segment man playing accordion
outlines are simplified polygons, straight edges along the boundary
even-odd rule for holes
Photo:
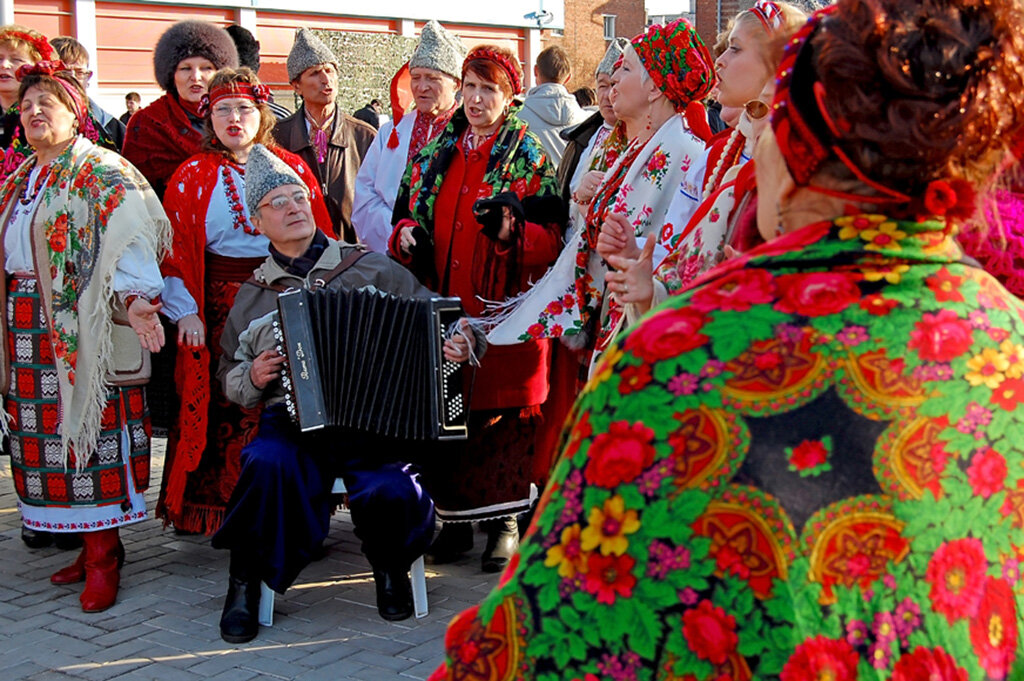
[[[388,621],[409,618],[413,608],[408,572],[411,562],[428,548],[435,528],[433,503],[406,462],[387,459],[381,437],[349,430],[301,433],[285,409],[285,390],[280,379],[284,357],[278,353],[274,325],[279,291],[289,288],[357,289],[368,286],[404,297],[433,297],[406,269],[383,255],[330,239],[316,228],[310,208],[308,188],[294,171],[261,145],[254,146],[246,165],[245,199],[253,225],[271,241],[269,257],[240,288],[226,323],[222,338],[223,354],[218,372],[228,398],[247,408],[263,403],[257,437],[242,451],[240,479],[231,497],[222,526],[212,539],[213,547],[230,549],[229,588],[220,624],[222,639],[237,644],[256,637],[260,581],[282,594],[314,556],[328,533],[333,478],[342,477],[347,489],[352,520],[374,574],[379,614]],[[487,347],[482,333],[474,332],[445,341],[444,354],[449,361],[466,361],[475,347],[478,355]]]

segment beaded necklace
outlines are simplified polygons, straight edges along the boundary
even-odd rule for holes
[[[19,203],[23,206],[27,206],[33,203],[48,179],[50,168],[48,164],[34,170],[35,176],[34,180],[30,176],[23,185],[19,198]]]
[[[715,166],[703,190],[703,195],[707,197],[718,188],[724,174],[727,171],[739,162],[746,139],[738,129],[733,129],[728,138],[725,146],[718,158]]]
[[[257,235],[258,231],[253,227],[247,218],[241,200],[241,196],[231,172],[232,166],[244,178],[244,168],[225,160],[220,167],[230,210],[232,214],[233,228],[237,229],[242,228],[246,234]]]

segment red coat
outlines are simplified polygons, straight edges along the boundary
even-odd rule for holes
[[[216,185],[224,157],[212,152],[195,155],[196,165],[183,163],[169,179],[169,188],[164,197],[164,209],[173,226],[173,248],[161,264],[162,275],[179,277],[198,306],[198,315],[205,328],[209,328],[206,312],[205,288],[206,278],[206,221],[212,190]],[[176,353],[175,382],[183,407],[179,412],[177,425],[178,437],[172,439],[176,448],[168,457],[169,474],[165,476],[162,502],[169,520],[180,523],[188,474],[196,470],[206,446],[210,390],[210,350],[205,345],[192,352],[180,351]],[[311,207],[316,225],[329,236],[332,232],[330,220],[319,183],[311,170],[299,156],[275,145],[268,148],[298,173],[309,185]]]
[[[158,195],[162,199],[169,178],[185,160],[200,151],[202,133],[194,128],[185,110],[176,99],[167,93],[148,106],[136,112],[129,121],[122,151],[122,155],[138,168],[150,183]]]
[[[474,287],[471,266],[481,227],[472,210],[484,177],[494,138],[466,156],[460,140],[436,199],[434,216],[435,266],[441,283],[439,293],[459,297],[468,316],[479,316],[484,310],[484,304],[476,297],[483,294]],[[525,343],[503,346],[491,345],[476,373],[471,408],[478,410],[533,406],[543,403],[547,397],[550,359],[550,341],[533,341]],[[543,225],[527,222],[524,227],[522,264],[519,290],[524,290],[541,277],[560,252],[562,235],[556,225]],[[497,253],[501,255],[501,244],[491,241]]]

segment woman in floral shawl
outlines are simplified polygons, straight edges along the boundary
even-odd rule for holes
[[[74,564],[51,575],[53,584],[87,583],[80,599],[84,612],[98,612],[115,602],[124,554],[117,528],[146,519],[144,493],[149,481],[149,422],[142,386],[148,376],[148,352],[159,350],[164,340],[154,301],[164,288],[156,260],[170,240],[169,225],[154,192],[139,172],[120,156],[97,146],[81,133],[89,116],[88,100],[74,77],[60,63],[44,62],[20,68],[20,121],[34,153],[0,186],[0,199],[7,323],[3,327],[3,364],[0,368],[7,415],[1,426],[8,438],[12,472],[24,524],[34,530],[82,534],[84,549]]]
[[[561,243],[564,218],[554,170],[538,140],[518,117],[511,98],[521,90],[521,74],[516,56],[505,48],[485,45],[472,49],[463,65],[463,103],[441,135],[425,147],[409,166],[395,205],[395,229],[390,242],[390,253],[410,266],[424,284],[443,295],[459,296],[468,315],[479,316],[484,310],[482,300],[500,300],[519,294],[555,260]],[[528,509],[536,497],[533,460],[539,408],[548,395],[549,341],[530,340],[489,351],[471,386],[470,439],[435,458],[423,477],[445,525],[430,552],[436,562],[452,560],[472,547],[471,521],[484,519],[489,538],[481,561],[484,571],[500,571],[519,543],[515,515]]]
[[[490,343],[497,345],[535,338],[573,338],[573,345],[601,349],[608,343],[616,304],[605,296],[604,275],[607,271],[598,236],[609,219],[642,242],[649,237],[657,241],[656,253],[663,257],[675,227],[665,222],[667,211],[678,194],[695,209],[699,199],[703,175],[703,139],[710,136],[705,111],[699,101],[711,91],[715,77],[710,53],[690,24],[681,18],[665,26],[654,25],[633,39],[613,77],[613,105],[620,120],[637,119],[639,132],[611,166],[585,209],[581,210],[558,261],[527,295],[501,306],[499,323],[489,334]]]
[[[947,681],[1020,679],[1024,522],[1024,305],[962,254],[952,235],[972,211],[973,189],[988,183],[1007,141],[1024,125],[1024,48],[1022,7],[1016,0],[842,0],[817,14],[791,44],[781,67],[772,125],[755,150],[760,186],[758,226],[776,239],[714,270],[615,341],[578,404],[562,455],[525,541],[498,586],[479,606],[456,617],[446,636],[447,661],[433,679],[724,679]]]

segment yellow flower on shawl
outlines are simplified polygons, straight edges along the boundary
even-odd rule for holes
[[[1007,357],[994,348],[984,348],[980,354],[976,355],[967,361],[968,373],[964,376],[972,386],[984,385],[995,390],[1005,378],[1005,372],[1011,367]]]
[[[999,349],[1008,362],[1008,366],[1005,373],[1008,378],[1021,378],[1024,374],[1024,346],[1014,343],[1008,339],[1001,343]]]
[[[860,237],[862,232],[888,220],[887,216],[875,214],[865,214],[861,215],[854,215],[841,217],[835,220],[835,224],[841,228],[839,234],[840,240],[851,240]]]
[[[588,525],[580,535],[582,548],[588,551],[599,549],[602,555],[622,555],[629,545],[625,535],[635,533],[640,527],[637,512],[633,510],[626,511],[624,499],[618,494],[604,501],[603,508],[591,508],[588,520]]]
[[[900,246],[899,241],[907,237],[907,233],[899,229],[895,222],[884,222],[879,224],[876,228],[867,229],[860,232],[860,237],[868,243],[864,246],[868,250],[878,251],[885,249],[896,250],[900,250]]]
[[[899,284],[902,278],[902,274],[910,270],[909,265],[903,264],[897,264],[890,266],[880,267],[876,269],[864,269],[863,274],[865,281],[874,282],[884,280],[891,284]]]
[[[549,549],[544,563],[546,567],[557,567],[559,576],[572,580],[576,575],[587,571],[587,565],[588,553],[582,550],[580,541],[581,529],[579,524],[573,524],[562,531],[560,543]]]
[[[596,386],[607,380],[613,372],[616,365],[624,354],[618,344],[612,344],[607,350],[598,362],[595,368],[594,374],[581,391],[585,394],[594,390]]]

